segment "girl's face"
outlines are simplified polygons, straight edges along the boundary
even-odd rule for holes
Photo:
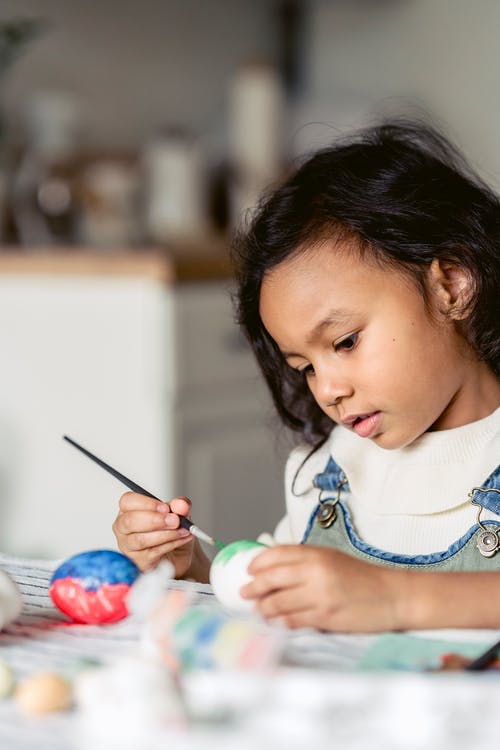
[[[479,362],[458,332],[449,316],[438,312],[453,294],[452,283],[440,276],[440,266],[429,272],[430,301],[436,313],[431,316],[416,285],[397,271],[382,267],[346,247],[325,243],[294,256],[270,271],[263,281],[260,300],[260,312],[265,327],[280,349],[288,365],[302,373],[318,405],[332,420],[388,449],[407,446],[426,431],[449,429],[481,418],[492,412],[500,402],[499,383],[487,366]]]

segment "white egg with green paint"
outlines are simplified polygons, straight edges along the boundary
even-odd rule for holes
[[[227,545],[217,554],[212,563],[210,574],[210,581],[215,595],[220,603],[225,607],[235,612],[251,612],[254,606],[254,601],[242,599],[239,589],[252,579],[248,571],[248,567],[253,559],[265,549],[266,545],[251,540],[239,540]]]

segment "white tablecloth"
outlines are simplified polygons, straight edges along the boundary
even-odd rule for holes
[[[312,742],[318,750],[323,748],[401,750],[459,750],[479,747],[481,742],[497,742],[497,716],[500,705],[500,678],[492,673],[415,674],[404,672],[369,674],[355,670],[360,657],[375,640],[373,636],[330,635],[301,631],[287,634],[283,664],[275,673],[255,678],[252,690],[246,675],[205,675],[202,679],[213,680],[214,690],[220,690],[222,680],[226,680],[228,691],[246,686],[248,701],[244,711],[208,722],[195,719],[180,728],[167,728],[160,736],[146,727],[139,743],[117,736],[116,747],[111,737],[87,739],[78,710],[42,717],[25,717],[13,699],[0,701],[0,750],[134,750],[163,750],[175,742],[176,750],[234,749],[302,749]],[[24,605],[20,618],[0,633],[0,657],[12,665],[17,681],[47,669],[68,675],[83,660],[107,661],[138,648],[138,624],[130,618],[110,626],[71,625],[54,607],[48,594],[48,584],[55,562],[22,560],[0,555],[0,565],[17,583],[22,593]],[[193,590],[200,600],[213,597],[209,586],[173,581],[172,587]]]

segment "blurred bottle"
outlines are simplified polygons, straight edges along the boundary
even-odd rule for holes
[[[284,115],[285,101],[284,90],[280,75],[274,66],[266,62],[257,61],[243,64],[235,74],[229,92],[229,158],[231,170],[229,193],[231,220],[233,226],[237,225],[246,211],[254,207],[263,190],[279,177],[283,169],[285,136],[284,131]]]
[[[202,239],[209,229],[206,166],[203,150],[200,142],[181,129],[171,129],[159,134],[144,149],[143,160],[145,191],[145,224],[148,237],[153,243],[186,242],[196,242]]]
[[[18,240],[24,246],[49,245],[72,241],[74,237],[75,210],[72,161],[80,142],[82,128],[81,105],[70,93],[58,92],[37,92],[27,103],[24,122],[26,138],[26,144],[14,177],[12,200],[12,212]]]
[[[4,18],[0,19],[0,93],[3,93],[4,77],[21,53],[45,29],[46,23],[38,18],[13,17],[7,20]],[[7,114],[4,110],[4,104],[0,96],[0,242],[12,240],[11,234],[11,198],[13,173],[15,158],[10,140]]]

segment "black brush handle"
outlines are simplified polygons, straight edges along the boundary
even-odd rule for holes
[[[63,439],[69,443],[77,449],[122,483],[131,490],[138,493],[163,502],[163,501],[118,471],[79,444],[67,435],[63,435]],[[179,514],[180,526],[189,530],[193,524],[189,519]]]
[[[473,661],[466,666],[464,670],[471,671],[479,671],[487,669],[495,660],[497,656],[500,649],[500,639],[492,646],[486,651]]]

